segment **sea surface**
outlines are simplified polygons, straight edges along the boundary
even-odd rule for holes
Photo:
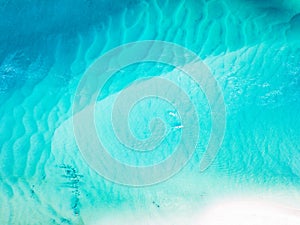
[[[291,201],[299,208],[300,190],[300,2],[296,0],[140,0],[64,0],[60,1],[32,0],[0,0],[0,224],[95,224],[105,217],[107,222],[97,224],[114,225],[114,219],[124,212],[133,216],[138,212],[146,212],[147,218],[154,219],[165,213],[184,215],[199,209],[215,199],[241,195],[253,195],[263,198],[271,197]],[[97,132],[113,157],[130,165],[149,165],[167,158],[180,140],[180,129],[173,130],[159,149],[148,156],[128,153],[116,138],[110,125],[110,111],[118,93],[127,88],[135,80],[142,77],[149,79],[160,77],[171,80],[185,91],[195,106],[199,115],[200,139],[197,150],[183,169],[166,181],[146,187],[132,187],[109,181],[93,170],[83,158],[75,142],[72,126],[72,106],[77,87],[86,70],[100,57],[110,50],[123,44],[145,40],[160,40],[177,44],[196,53],[210,70],[222,90],[226,107],[226,128],[223,143],[212,165],[206,170],[201,172],[199,167],[211,130],[210,110],[204,92],[181,72],[168,66],[148,63],[124,69],[110,79],[99,96],[97,102],[98,121]],[[137,136],[144,138],[149,136],[149,130],[144,130],[153,115],[159,115],[170,129],[180,127],[180,118],[176,113],[176,109],[156,99],[148,99],[133,110],[128,122]],[[90,105],[89,99],[83,99],[83,105]],[[168,216],[162,224],[170,225]]]

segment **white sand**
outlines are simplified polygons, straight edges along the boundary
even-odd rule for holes
[[[300,225],[300,209],[292,208],[285,204],[254,199],[241,199],[239,200],[228,200],[212,204],[195,214],[190,213],[190,215],[178,213],[169,214],[159,213],[121,213],[115,213],[99,220],[93,224],[129,225]]]
[[[300,225],[300,209],[292,208],[287,205],[280,204],[275,202],[268,202],[260,200],[250,199],[243,199],[241,200],[225,201],[213,205],[204,210],[199,218],[199,222],[194,224],[205,225]]]

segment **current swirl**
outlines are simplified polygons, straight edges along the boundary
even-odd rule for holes
[[[76,142],[83,157],[90,167],[102,176],[116,183],[134,186],[142,186],[154,184],[166,180],[175,174],[186,164],[193,154],[199,141],[199,120],[195,106],[187,94],[171,81],[162,77],[155,77],[134,83],[119,93],[112,110],[111,121],[116,137],[126,147],[136,151],[147,151],[155,149],[164,139],[168,132],[163,121],[159,118],[153,118],[149,124],[149,129],[151,134],[148,138],[141,140],[135,137],[130,128],[128,120],[132,108],[138,103],[150,97],[160,98],[173,106],[179,114],[181,122],[181,136],[180,141],[171,155],[161,162],[152,165],[142,166],[129,165],[121,162],[111,156],[97,135],[95,123],[95,108],[97,97],[108,80],[119,70],[135,63],[156,62],[173,66],[187,75],[199,86],[205,94],[209,104],[211,112],[212,126],[210,138],[207,149],[200,163],[200,169],[204,170],[209,166],[215,157],[221,145],[225,130],[225,106],[221,89],[207,67],[196,54],[181,46],[172,43],[160,41],[141,41],[120,46],[108,52],[99,58],[86,72],[80,82],[73,102],[73,123]],[[84,107],[81,103],[81,98],[88,98],[92,103],[92,107]]]

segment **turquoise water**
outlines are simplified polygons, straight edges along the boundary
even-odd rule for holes
[[[128,211],[132,213],[143,210],[155,213],[178,210],[189,211],[206,204],[210,199],[250,192],[262,196],[278,191],[285,197],[293,199],[300,196],[300,41],[300,5],[296,0],[272,1],[239,0],[207,1],[201,0],[167,1],[154,0],[150,1],[65,1],[57,3],[34,1],[0,1],[0,119],[0,224],[91,224],[112,212]],[[187,165],[177,174],[165,182],[147,187],[135,188],[113,183],[99,176],[83,159],[76,145],[72,131],[72,105],[77,86],[87,68],[99,57],[109,50],[122,44],[142,40],[161,40],[176,43],[196,53],[210,69],[222,89],[226,106],[226,132],[222,146],[213,164],[204,172],[199,172],[199,165],[208,139],[211,126],[208,105],[203,92],[180,72],[163,65],[151,64],[124,70],[126,77],[119,73],[108,82],[98,99],[97,109],[100,113],[98,131],[113,156],[129,164],[146,165],[163,160],[171,153],[180,136],[180,130],[173,132],[159,150],[164,150],[162,155],[158,151],[147,157],[127,154],[114,137],[108,120],[109,110],[117,94],[137,78],[160,76],[175,82],[187,93],[197,109],[201,126],[199,147]],[[157,112],[170,128],[180,125],[180,118],[176,116],[176,109],[157,101],[153,101],[152,109],[147,102],[137,107],[129,121],[135,128],[134,132],[144,139],[149,133],[142,132],[151,117]],[[89,99],[85,99],[82,105],[90,105]],[[171,111],[175,117],[168,116]]]

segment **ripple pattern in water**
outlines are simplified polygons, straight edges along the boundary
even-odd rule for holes
[[[287,197],[294,198],[299,197],[300,173],[300,121],[299,117],[300,103],[300,5],[297,1],[213,0],[208,1],[202,0],[164,1],[160,0],[112,1],[75,0],[71,3],[65,0],[56,3],[43,1],[10,1],[0,0],[0,119],[0,224],[89,224],[112,209],[136,210],[145,209],[156,213],[158,202],[161,210],[189,210],[204,204],[213,197],[230,193],[252,191],[256,192],[281,190],[290,192]],[[222,87],[227,108],[227,124],[225,140],[214,164],[204,173],[199,173],[198,164],[203,152],[200,148],[185,168],[177,176],[162,184],[141,189],[134,189],[114,184],[98,176],[82,159],[74,141],[71,122],[71,105],[78,82],[85,71],[95,59],[114,47],[128,42],[151,39],[169,41],[182,45],[195,52],[205,61]],[[138,77],[145,68],[137,66],[135,74],[125,79],[117,75],[108,83],[99,99],[99,109],[105,110],[113,101],[115,95]],[[202,137],[200,146],[205,145],[210,129],[204,95],[188,80],[182,79],[180,84],[195,101],[200,99],[199,112],[201,116]],[[150,76],[162,76],[175,81],[180,74],[155,67],[149,70]],[[141,108],[136,114],[144,115]],[[88,98],[84,104],[90,104]],[[171,141],[168,146],[176,144]],[[107,144],[111,141],[108,135]]]

